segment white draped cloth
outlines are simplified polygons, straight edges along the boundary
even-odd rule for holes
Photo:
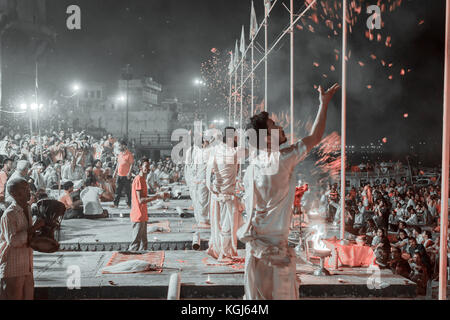
[[[301,140],[295,144],[276,152],[270,153],[263,151],[251,160],[244,177],[244,184],[245,192],[244,199],[247,216],[245,223],[238,231],[238,238],[246,244],[245,277],[245,299],[251,300],[272,299],[298,299],[299,285],[296,274],[295,251],[288,247],[288,237],[292,214],[292,208],[295,196],[296,178],[294,172],[295,166],[301,162],[307,153],[307,148]]]
[[[193,157],[195,165],[192,174],[193,185],[195,201],[193,202],[194,210],[194,216],[197,223],[209,224],[209,212],[210,194],[209,190],[206,185],[206,172],[210,148],[194,148]]]
[[[210,212],[211,236],[209,242],[209,247],[207,253],[211,256],[221,261],[227,260],[238,256],[237,247],[237,231],[242,223],[242,219],[241,214],[243,210],[240,201],[236,196],[236,177],[238,173],[238,169],[237,152],[235,148],[228,147],[225,143],[221,142],[213,147],[212,146],[207,168],[206,180],[208,188],[211,191]],[[214,173],[214,180],[211,182],[211,177]]]
[[[195,188],[193,182],[194,161],[193,160],[193,151],[194,147],[190,147],[187,151],[186,153],[185,162],[185,169],[184,167],[185,173],[185,180],[189,190],[189,194],[191,199],[195,204]]]

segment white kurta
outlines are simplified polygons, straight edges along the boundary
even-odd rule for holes
[[[195,195],[194,208],[194,213],[195,219],[197,223],[209,224],[209,212],[210,194],[209,190],[206,185],[206,173],[208,157],[209,153],[209,149],[199,148],[195,148],[193,156],[195,165],[195,170],[193,170],[193,186]]]
[[[222,142],[211,149],[211,155],[208,162],[206,178],[208,188],[211,192],[210,211],[211,236],[207,253],[220,261],[221,260],[238,256],[237,249],[237,230],[242,223],[242,207],[239,200],[236,196],[236,178],[238,171],[237,153],[235,148],[230,148]],[[211,175],[214,174],[215,178],[211,183]]]
[[[252,159],[244,177],[245,196],[244,197],[247,216],[245,224],[238,230],[238,236],[241,241],[246,243],[245,284],[245,299],[298,299],[298,292],[299,286],[296,274],[295,253],[293,249],[288,247],[289,228],[292,215],[292,205],[294,201],[295,194],[296,178],[294,172],[295,166],[305,157],[307,149],[303,142],[299,141],[295,144],[270,155],[263,151],[256,158]],[[267,165],[274,165],[278,160],[278,169],[268,176]]]

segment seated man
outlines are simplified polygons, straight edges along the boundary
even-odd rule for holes
[[[429,279],[430,273],[426,263],[424,263],[423,256],[417,249],[412,256],[410,263],[411,268],[410,279],[417,284],[417,295],[425,295],[426,293],[427,284]]]
[[[81,191],[80,196],[83,205],[83,209],[84,217],[89,219],[102,218],[108,218],[108,211],[102,208],[100,200],[100,197],[104,194],[104,190],[100,188],[95,186],[95,182],[93,178],[86,180],[86,187]]]
[[[400,249],[396,247],[391,247],[391,259],[388,264],[393,273],[396,274],[400,275],[406,278],[409,278],[411,270],[411,268],[409,264],[406,260],[402,258],[401,254],[402,254]]]
[[[79,219],[84,218],[82,203],[78,192],[74,192],[74,185],[72,181],[68,181],[63,184],[64,194],[59,200],[61,202],[66,206],[66,212],[63,219]]]
[[[425,265],[429,274],[431,274],[432,273],[431,262],[429,257],[423,245],[422,244],[418,244],[416,239],[414,237],[410,237],[408,241],[409,241],[409,246],[407,252],[410,256],[411,257],[409,261],[411,263],[413,259],[415,253],[419,252],[420,256],[421,263]]]
[[[396,210],[392,210],[390,215],[389,216],[389,227],[388,225],[389,231],[397,232],[398,231],[399,217],[397,216],[397,212]]]

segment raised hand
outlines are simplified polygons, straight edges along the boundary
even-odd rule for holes
[[[338,83],[335,83],[334,85],[325,92],[323,88],[320,85],[318,89],[318,90],[320,93],[319,99],[321,104],[328,104],[331,100],[334,95],[340,87]]]

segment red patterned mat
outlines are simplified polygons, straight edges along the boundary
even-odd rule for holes
[[[135,260],[142,260],[151,264],[155,265],[157,270],[145,271],[137,272],[143,274],[154,274],[161,273],[165,258],[165,254],[164,251],[151,251],[153,252],[141,253],[143,254],[135,253],[128,253],[114,252],[105,267],[112,266],[126,261]],[[102,271],[103,274],[112,274],[106,271]],[[136,273],[134,272],[127,272],[130,273]]]
[[[148,233],[170,233],[171,231],[170,227],[170,223],[167,219],[167,221],[163,221],[155,223],[148,223],[147,227],[148,231]],[[157,231],[153,232],[148,228],[152,228],[150,227],[159,227],[164,229],[164,231]]]
[[[245,265],[245,258],[243,257],[236,257],[231,260],[232,261],[226,262],[219,262],[212,258],[206,257],[202,259],[202,263],[206,265],[207,266],[228,266],[232,268],[237,270],[244,269]],[[214,260],[214,263],[209,262]]]
[[[210,224],[200,223],[198,224],[193,224],[193,229],[209,229],[211,228]]]

